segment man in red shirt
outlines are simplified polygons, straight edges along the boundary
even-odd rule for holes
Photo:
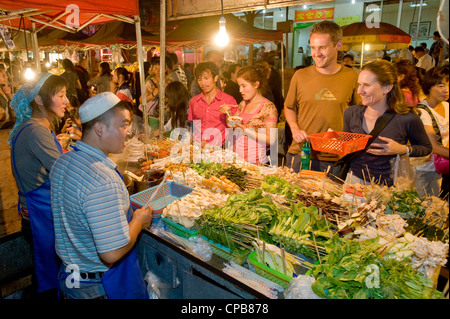
[[[222,146],[227,136],[226,115],[220,112],[220,106],[224,104],[233,105],[237,105],[235,99],[231,96],[221,91],[216,85],[219,75],[219,68],[212,62],[201,62],[196,67],[194,71],[196,80],[202,92],[191,99],[189,106],[188,120],[193,122],[193,133],[195,142],[201,142],[202,146],[209,144],[213,146]]]

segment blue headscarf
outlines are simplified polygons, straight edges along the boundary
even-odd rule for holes
[[[30,104],[38,94],[43,85],[46,81],[52,74],[50,73],[42,73],[40,77],[36,84],[32,83],[26,84],[24,85],[15,93],[11,102],[11,107],[13,107],[15,112],[16,120],[15,124],[9,135],[8,143],[11,147],[12,140],[17,130],[22,123],[27,120],[31,118],[32,114],[32,109]]]

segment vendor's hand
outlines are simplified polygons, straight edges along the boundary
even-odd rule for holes
[[[292,137],[297,143],[301,143],[304,142],[307,138],[308,137],[306,132],[297,128],[295,128],[291,127]]]
[[[221,105],[219,109],[221,110],[219,111],[225,114],[229,114],[230,109],[230,105],[226,104],[222,104],[224,105]]]
[[[367,148],[367,153],[374,155],[382,156],[385,155],[390,155],[405,154],[409,148],[405,145],[403,145],[389,138],[379,136],[379,139],[386,143],[372,143],[368,149]]]
[[[150,205],[146,209],[145,207],[135,210],[133,214],[133,219],[137,219],[136,220],[141,223],[141,229],[147,229],[150,227],[152,220],[152,215],[153,209]]]
[[[67,131],[68,134],[72,134],[77,135],[78,131],[77,129],[72,126],[68,127],[66,131]]]

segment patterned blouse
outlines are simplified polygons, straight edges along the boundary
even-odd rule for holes
[[[232,116],[239,116],[243,118],[243,124],[248,128],[253,128],[256,130],[259,128],[265,128],[265,122],[277,122],[278,117],[278,113],[276,108],[274,104],[267,99],[264,99],[261,103],[257,110],[253,113],[249,114],[245,112],[245,108],[248,103],[249,102],[243,101],[235,108],[231,108]]]

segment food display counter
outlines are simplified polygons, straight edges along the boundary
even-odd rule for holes
[[[414,298],[442,298],[445,294],[437,290],[437,282],[441,269],[446,269],[448,253],[448,201],[434,196],[419,197],[409,182],[399,179],[393,187],[377,184],[371,179],[367,185],[339,183],[329,178],[325,173],[303,170],[298,173],[287,167],[257,166],[249,163],[223,160],[230,154],[223,150],[221,156],[204,161],[191,162],[196,151],[189,145],[186,149],[187,161],[174,161],[172,155],[160,152],[174,146],[174,141],[166,140],[134,146],[127,156],[141,159],[118,164],[123,172],[133,169],[136,174],[151,171],[164,171],[164,178],[155,181],[155,185],[136,193],[136,189],[128,184],[134,209],[150,204],[154,210],[154,225],[173,235],[167,237],[153,228],[143,231],[137,244],[139,262],[147,281],[154,279],[158,298],[179,299],[260,299],[301,298],[288,291],[295,284],[309,280],[309,298]],[[182,242],[199,237],[209,244],[213,253],[209,258],[201,258]],[[379,273],[381,285],[369,283],[377,274],[368,273],[367,268]],[[175,186],[184,189],[182,194],[171,190]]]

